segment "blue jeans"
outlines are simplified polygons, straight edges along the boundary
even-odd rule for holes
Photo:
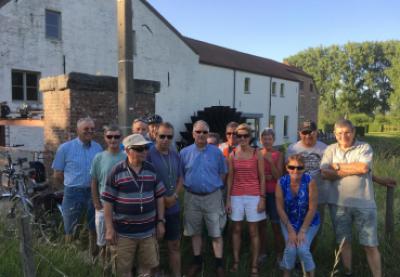
[[[64,227],[65,234],[70,235],[74,233],[77,225],[81,217],[83,212],[86,211],[87,218],[87,222],[89,230],[95,230],[95,211],[92,200],[90,187],[64,187],[64,196],[62,204],[63,215]]]
[[[319,225],[310,226],[307,230],[305,240],[300,246],[292,245],[288,245],[288,232],[286,227],[281,222],[281,227],[283,236],[285,241],[285,247],[283,257],[280,265],[283,269],[288,270],[292,270],[295,265],[297,255],[301,261],[304,265],[305,271],[310,272],[315,269],[315,264],[312,255],[310,251],[310,246],[312,241],[319,229]]]

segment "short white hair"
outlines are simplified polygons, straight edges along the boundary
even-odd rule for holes
[[[207,131],[211,130],[210,129],[210,128],[207,122],[203,120],[200,120],[196,121],[193,125],[193,132],[198,125],[202,125],[206,126]]]
[[[78,128],[84,123],[93,123],[94,125],[94,120],[90,117],[84,117],[86,118],[82,118],[78,119],[77,124],[77,128]]]

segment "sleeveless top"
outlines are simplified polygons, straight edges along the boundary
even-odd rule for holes
[[[232,188],[231,193],[232,196],[241,196],[245,195],[252,196],[260,196],[260,185],[258,175],[258,159],[257,152],[255,149],[251,159],[236,159],[236,153],[233,154],[233,167],[234,171]]]
[[[308,173],[304,173],[301,179],[300,184],[297,195],[293,195],[293,194],[290,188],[290,175],[285,175],[281,177],[279,183],[281,187],[283,193],[284,201],[284,205],[285,211],[294,229],[298,232],[303,224],[305,217],[308,211],[309,203],[309,184],[312,178]],[[317,211],[309,226],[319,225],[320,223],[319,213]]]
[[[266,193],[273,193],[275,192],[275,188],[277,183],[277,179],[273,178],[273,179],[265,181],[266,185]],[[273,150],[269,153],[271,153],[272,160],[276,168],[277,167],[278,167],[279,158],[281,153],[280,152],[276,150]],[[264,158],[264,170],[265,176],[270,175],[272,176],[272,171],[270,163]]]

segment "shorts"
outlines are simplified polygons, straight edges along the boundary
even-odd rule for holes
[[[95,221],[97,240],[97,245],[101,247],[106,245],[105,234],[105,226],[104,211],[103,209],[101,210],[95,210]]]
[[[213,238],[218,238],[222,236],[222,232],[226,223],[226,216],[224,204],[222,197],[222,191],[219,189],[214,192],[203,196],[194,194],[187,191],[185,191],[184,204],[184,235],[186,236],[201,235],[203,231],[203,220],[205,222],[209,236]]]
[[[280,219],[277,211],[275,197],[275,193],[266,193],[266,213],[272,223],[277,223],[277,225],[280,221]]]
[[[178,212],[176,213],[170,214],[166,214],[165,217],[166,222],[165,227],[165,234],[164,239],[168,241],[171,241],[180,240],[180,235],[181,231],[180,224],[180,213]]]
[[[138,239],[123,237],[119,236],[117,242],[115,249],[116,257],[116,268],[117,276],[123,276],[123,275],[131,272],[136,257],[137,259],[135,263],[139,269],[146,269],[148,270],[157,267],[159,264],[159,257],[158,244],[155,236],[147,237],[149,238]]]
[[[351,243],[352,239],[352,228],[353,222],[356,227],[359,239],[359,243],[364,246],[368,246],[373,247],[378,246],[377,229],[377,212],[376,208],[361,208],[347,207],[339,206],[331,204],[329,207],[334,227],[336,238],[337,243],[341,242],[344,237],[347,242]]]
[[[258,222],[267,218],[265,212],[257,212],[257,207],[260,200],[260,196],[249,196],[245,195],[243,196],[231,196],[231,204],[232,212],[230,217],[232,221],[243,221],[245,217],[247,222]]]

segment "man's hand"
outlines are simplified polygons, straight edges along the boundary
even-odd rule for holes
[[[257,212],[260,213],[264,211],[265,211],[265,207],[266,203],[265,197],[260,197],[257,207]]]
[[[165,208],[171,208],[173,206],[177,203],[177,199],[176,199],[175,195],[171,195],[173,196],[165,197],[164,198],[164,202]]]
[[[158,240],[162,240],[165,234],[165,226],[163,222],[159,221],[158,223],[157,221],[157,229],[156,227],[157,238]]]
[[[227,214],[231,214],[232,212],[231,202],[228,196],[228,200],[226,202],[225,206],[225,210]]]
[[[106,241],[111,245],[115,245],[117,242],[117,234],[114,229],[115,228],[106,228],[106,232],[105,237]]]

